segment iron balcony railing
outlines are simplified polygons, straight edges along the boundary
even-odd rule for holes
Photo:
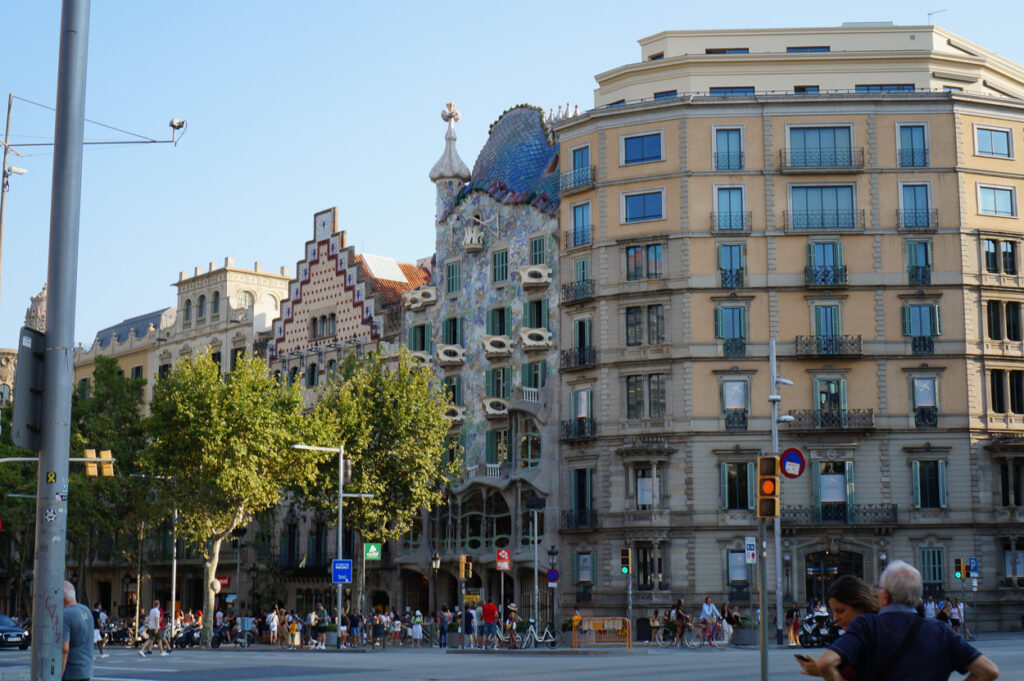
[[[742,231],[749,230],[752,223],[751,212],[711,212],[711,223],[714,230],[721,231]]]
[[[729,588],[729,601],[732,603],[746,603],[751,601],[751,589],[749,584],[736,584],[730,583]]]
[[[898,506],[894,504],[848,504],[844,502],[826,503],[808,506],[784,506],[781,510],[781,522],[788,526],[808,526],[826,523],[883,526],[896,524],[898,520]]]
[[[863,168],[865,164],[864,148],[839,148],[837,149],[784,149],[780,151],[781,165],[782,169],[810,168],[845,169],[853,170]]]
[[[713,156],[715,170],[740,170],[744,169],[745,163],[745,157],[743,152],[716,152]]]
[[[596,349],[592,346],[584,346],[560,351],[560,369],[571,369],[588,367],[594,365],[596,361]]]
[[[565,510],[562,513],[562,530],[568,530],[593,529],[597,527],[597,513],[594,509],[588,508]]]
[[[743,268],[736,268],[734,269],[720,269],[720,280],[722,288],[731,288],[742,287],[744,284],[744,272]]]
[[[581,417],[572,419],[560,421],[561,440],[571,440],[588,439],[594,437],[596,433],[596,423],[592,418]]]
[[[864,210],[837,209],[835,210],[817,210],[785,211],[785,218],[789,229],[797,230],[812,229],[849,229],[864,228]]]
[[[805,282],[807,286],[826,286],[831,287],[847,285],[847,266],[833,266],[809,266],[805,267]]]
[[[855,430],[874,429],[874,418],[872,409],[863,409],[861,410],[838,410],[832,411],[810,410],[790,410],[788,414],[795,418],[790,424],[790,429],[806,431],[823,430]]]
[[[915,408],[915,426],[919,429],[923,429],[936,428],[938,424],[938,409],[934,406],[921,406]]]
[[[564,248],[570,248],[587,245],[591,243],[591,225],[583,225],[564,232],[563,245]]]
[[[562,284],[562,302],[572,302],[591,298],[594,296],[595,284],[595,280],[591,279],[585,279]]]
[[[909,210],[901,210],[897,210],[898,225],[900,229],[909,230],[931,230],[938,228],[938,209]]]
[[[899,167],[927,167],[929,163],[929,150],[926,148],[905,148],[899,150]]]
[[[583,189],[593,185],[596,181],[596,168],[593,166],[585,166],[561,174],[560,179],[560,192],[570,192]]]
[[[931,267],[926,265],[922,266],[908,266],[908,283],[911,285],[931,285]]]
[[[934,337],[930,336],[911,336],[911,346],[912,354],[921,355],[929,355],[934,354],[935,346]]]
[[[795,348],[797,356],[861,356],[863,351],[862,335],[817,335],[815,336],[797,336],[795,342]]]
[[[745,338],[729,338],[723,339],[723,355],[726,357],[742,357],[746,356],[746,347]]]
[[[581,582],[576,584],[576,603],[590,603],[592,600],[592,584],[588,582]]]
[[[726,430],[735,431],[743,431],[747,430],[748,424],[748,414],[746,409],[727,409],[725,412],[725,424]]]

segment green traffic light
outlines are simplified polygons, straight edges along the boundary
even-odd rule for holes
[[[621,569],[622,574],[626,575],[627,574],[629,573],[629,568],[626,566],[622,566]]]
[[[959,572],[955,572],[955,578],[957,579],[961,579],[962,577],[962,573],[958,571]]]

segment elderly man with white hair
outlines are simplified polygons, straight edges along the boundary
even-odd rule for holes
[[[63,592],[64,608],[63,612],[62,681],[89,681],[93,672],[93,619],[91,611],[84,605],[77,603],[75,588],[70,582],[65,581]]]
[[[915,609],[922,597],[922,579],[917,569],[901,561],[893,561],[887,567],[880,578],[879,603],[882,609],[876,614],[862,614],[854,620],[844,635],[838,638],[817,660],[817,671],[828,681],[840,681],[842,677],[839,671],[841,665],[852,665],[858,679],[870,679],[874,681],[946,681],[954,670],[967,675],[966,681],[992,681],[999,676],[998,667],[945,625],[935,620],[919,617]]]

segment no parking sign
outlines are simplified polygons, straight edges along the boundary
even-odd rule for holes
[[[802,451],[795,447],[786,449],[780,456],[780,473],[787,478],[794,479],[798,477],[804,472],[806,465],[806,459]]]

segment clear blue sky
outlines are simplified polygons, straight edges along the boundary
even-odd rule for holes
[[[233,256],[239,266],[294,267],[312,230],[312,213],[337,204],[343,228],[360,251],[411,261],[433,253],[433,187],[426,174],[442,152],[445,127],[439,116],[446,101],[455,100],[464,118],[457,128],[460,153],[470,168],[493,120],[513,104],[593,106],[594,74],[639,59],[638,39],[663,30],[837,25],[845,21],[892,21],[898,24],[925,24],[927,11],[946,8],[933,22],[1023,64],[1019,1],[991,2],[773,2],[738,0],[727,3],[609,1],[491,3],[303,1],[286,5],[262,1],[178,0],[174,2],[93,0],[86,112],[90,119],[153,137],[168,138],[171,117],[187,119],[189,129],[178,145],[87,147],[84,166],[76,339],[88,346],[99,329],[131,316],[174,305],[177,272]],[[36,149],[10,161],[29,173],[13,177],[7,203],[0,306],[0,347],[13,347],[29,301],[46,280],[52,151]],[[3,67],[0,71],[0,92],[51,105],[55,101],[60,9],[58,0],[2,3]],[[11,143],[52,140],[53,112],[16,100],[11,129]],[[127,139],[121,134],[86,124],[86,140]]]

